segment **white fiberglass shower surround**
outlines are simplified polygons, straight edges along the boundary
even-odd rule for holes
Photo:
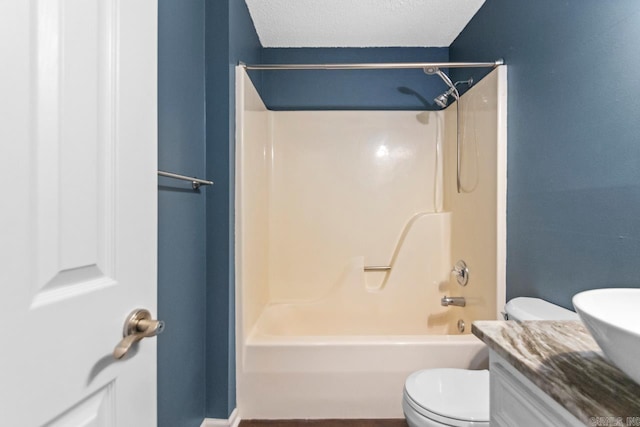
[[[487,350],[470,332],[473,320],[497,318],[504,303],[506,246],[506,66],[499,66],[461,97],[459,121],[455,104],[442,111],[268,111],[242,66],[237,67],[236,202],[236,338],[237,406],[243,419],[344,418],[403,418],[401,405],[404,380],[414,370],[439,367],[486,368]],[[470,269],[468,286],[459,286],[450,270],[462,258]],[[441,306],[442,296],[465,297],[466,307]],[[458,169],[461,192],[456,188]],[[458,323],[466,325],[461,333]]]

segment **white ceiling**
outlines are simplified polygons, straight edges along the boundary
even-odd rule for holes
[[[252,18],[263,47],[448,47],[458,35],[486,0],[246,0]]]

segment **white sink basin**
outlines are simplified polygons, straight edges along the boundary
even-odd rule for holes
[[[577,312],[589,331],[610,361],[629,376],[636,382],[640,384],[640,327],[640,289],[597,289],[578,293],[573,298],[573,304]]]

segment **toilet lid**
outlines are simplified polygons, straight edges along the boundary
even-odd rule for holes
[[[405,390],[407,394],[414,402],[430,412],[448,418],[466,421],[488,422],[490,409],[489,402],[489,370],[439,369],[428,369],[412,373],[405,382]]]

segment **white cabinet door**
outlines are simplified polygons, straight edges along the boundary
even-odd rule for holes
[[[138,342],[123,360],[116,361],[111,353],[121,338],[125,316],[138,306],[156,314],[156,179],[157,157],[156,132],[157,6],[155,0],[0,0],[0,425],[13,427],[32,426],[156,426],[156,337]]]
[[[579,427],[585,425],[517,370],[496,352],[490,351],[490,400],[491,404],[490,421],[492,427],[533,427],[548,426]]]

